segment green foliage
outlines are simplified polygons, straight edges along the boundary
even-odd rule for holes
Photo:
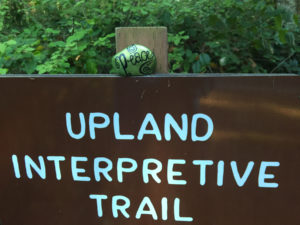
[[[272,1],[250,0],[166,0],[162,1],[154,0],[91,0],[87,1],[81,0],[1,0],[0,7],[0,74],[11,73],[69,74],[74,73],[111,73],[111,58],[115,53],[114,28],[121,26],[168,26],[169,56],[169,64],[170,72],[187,72],[191,73],[214,72],[229,72],[256,73],[277,72],[300,73],[300,21],[298,16],[283,8],[276,7]]]

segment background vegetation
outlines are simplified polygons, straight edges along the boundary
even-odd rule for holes
[[[0,5],[0,74],[11,73],[67,74],[72,73],[111,73],[111,58],[115,53],[114,28],[121,26],[167,26],[169,34],[169,61],[170,72],[189,72],[193,73],[208,72],[271,73],[300,73],[300,20],[296,12],[280,6],[274,1],[248,0],[115,0],[1,0]]]

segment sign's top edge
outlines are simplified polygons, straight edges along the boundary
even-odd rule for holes
[[[163,29],[167,29],[167,27],[165,26],[129,26],[125,27],[118,27],[114,28],[117,30],[122,29],[134,29],[138,28],[149,29],[158,29],[156,28]]]
[[[287,77],[300,76],[296,74],[262,74],[240,73],[210,73],[208,74],[158,74],[142,76],[135,76],[125,77],[125,79],[132,77],[137,78],[173,78],[175,77],[188,78],[203,77],[201,78],[218,77]],[[35,74],[9,74],[5,75],[0,75],[0,79],[3,78],[124,78],[124,77],[114,74],[41,74],[43,75]]]

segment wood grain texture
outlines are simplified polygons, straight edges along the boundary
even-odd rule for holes
[[[153,51],[157,58],[156,73],[168,73],[168,50],[167,31],[167,27],[119,27],[115,29],[116,33],[116,52],[120,51],[132,44],[139,44],[144,46],[148,48]]]

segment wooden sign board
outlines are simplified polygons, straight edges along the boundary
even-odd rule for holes
[[[55,225],[80,224],[95,225],[132,224],[251,225],[298,225],[300,220],[300,76],[244,76],[142,77],[122,78],[121,77],[50,77],[29,79],[8,77],[0,79],[0,178],[0,215],[1,225]]]

